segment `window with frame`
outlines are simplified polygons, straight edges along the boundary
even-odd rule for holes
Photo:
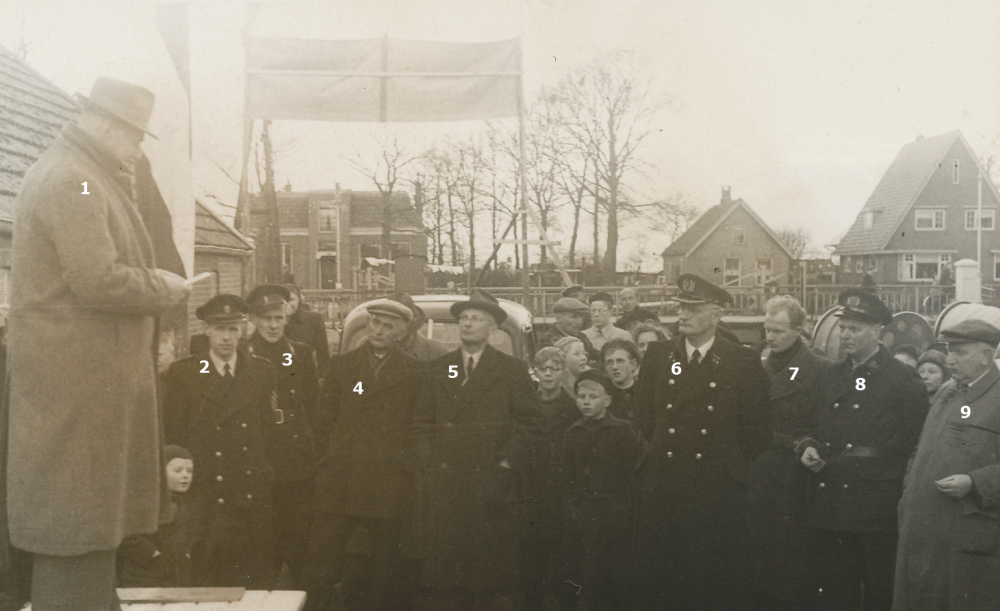
[[[899,278],[903,281],[933,281],[939,274],[942,267],[951,260],[951,254],[903,254],[901,257]]]
[[[331,204],[326,204],[325,202],[321,204],[319,212],[319,231],[332,232],[337,230],[337,210],[335,205]]]
[[[412,246],[410,242],[394,242],[391,244],[392,254],[392,258],[394,259],[398,256],[403,255],[407,255],[412,254]]]
[[[731,283],[737,284],[741,276],[741,262],[739,258],[725,258],[724,261],[723,285],[728,285]]]
[[[758,286],[764,285],[773,278],[772,270],[773,268],[771,258],[758,258],[756,261],[756,281]]]
[[[863,273],[865,272],[863,260],[859,258],[859,259],[856,260],[855,268],[855,272],[859,274]]]
[[[945,229],[945,216],[946,210],[942,209],[927,209],[921,210],[919,209],[915,211],[915,229],[922,231],[940,231]]]
[[[1000,280],[1000,253],[994,253],[994,281]]]
[[[733,228],[733,245],[745,245],[745,232],[743,227],[738,226]]]
[[[982,229],[985,231],[993,230],[995,225],[995,209],[982,209]],[[977,219],[978,209],[965,209],[965,229],[973,231],[978,229]]]
[[[291,244],[287,243],[281,243],[281,261],[282,269],[287,270],[291,270],[292,266],[293,252]]]

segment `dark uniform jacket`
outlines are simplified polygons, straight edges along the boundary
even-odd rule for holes
[[[245,347],[248,353],[268,360],[274,368],[276,380],[277,410],[269,409],[261,415],[261,419],[267,441],[268,453],[267,458],[274,472],[276,483],[306,480],[315,473],[317,461],[313,424],[319,392],[319,383],[313,349],[308,345],[283,338],[272,344],[255,332],[246,342]]]
[[[273,541],[271,497],[273,474],[268,462],[265,430],[260,419],[276,403],[275,376],[271,363],[242,351],[238,354],[234,380],[230,388],[216,369],[208,355],[188,357],[172,364],[165,377],[164,419],[166,443],[186,447],[192,454],[196,475],[189,493],[207,522],[204,547],[194,565],[196,585],[268,587],[273,571]]]
[[[731,343],[718,334],[700,364],[688,363],[684,336],[665,342],[653,342],[648,346],[636,385],[636,423],[645,438],[651,441],[651,449],[640,471],[641,493],[637,539],[641,582],[654,599],[641,602],[650,608],[662,608],[669,603],[690,608],[723,608],[741,605],[745,582],[747,465],[770,444],[771,432],[768,404],[768,380],[757,351]],[[712,588],[711,583],[726,581],[727,588]]]
[[[319,471],[315,483],[315,509],[326,512],[382,519],[403,519],[409,515],[412,503],[414,458],[413,453],[412,418],[414,406],[422,386],[421,363],[394,348],[390,350],[376,376],[371,362],[371,351],[367,343],[354,350],[332,357],[324,383],[324,395],[320,405],[320,437],[323,441]]]
[[[460,349],[427,364],[428,388],[421,395],[413,418],[425,484],[421,510],[423,530],[422,547],[424,562],[422,585],[432,588],[462,588],[476,591],[509,590],[517,588],[519,546],[517,497],[513,473],[530,457],[530,446],[537,433],[541,412],[525,363],[488,345],[468,381],[463,385],[464,371]],[[512,469],[500,466],[505,459]]]
[[[913,452],[929,408],[926,390],[915,370],[897,360],[881,345],[876,354],[858,368],[854,368],[849,356],[825,371],[816,389],[810,421],[812,433],[797,444],[798,457],[808,446],[817,448],[826,465],[813,479],[810,521],[816,528],[857,532],[895,532],[897,527],[896,507],[902,493],[902,482],[910,456]]]
[[[323,316],[319,312],[310,311],[305,303],[300,302],[299,309],[288,318],[285,330],[285,335],[288,339],[306,344],[312,347],[315,351],[318,369],[321,373],[326,371],[330,360],[330,353]]]
[[[779,599],[791,602],[807,602],[815,590],[810,558],[812,529],[807,523],[808,493],[810,474],[799,462],[794,450],[795,442],[807,432],[810,400],[822,374],[832,364],[828,359],[815,355],[800,338],[789,350],[789,354],[771,354],[764,366],[771,380],[769,399],[773,434],[769,448],[750,464],[747,506],[747,521],[751,534],[751,559],[756,587]]]

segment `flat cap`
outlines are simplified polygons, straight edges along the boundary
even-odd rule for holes
[[[612,305],[614,304],[614,299],[609,293],[601,291],[603,292],[598,292],[591,296],[588,301],[592,304],[596,301],[602,301]]]
[[[574,392],[578,392],[580,383],[587,381],[595,382],[601,385],[610,396],[614,391],[614,386],[612,380],[604,373],[598,369],[590,369],[580,373],[574,383]]]
[[[576,284],[578,285],[573,285],[567,288],[562,291],[561,296],[565,297],[569,297],[572,295],[585,290],[582,285]]]
[[[890,324],[893,318],[892,313],[878,297],[865,289],[857,288],[852,288],[841,292],[838,298],[838,304],[844,308],[837,316],[844,319],[857,320],[862,322],[886,325]]]
[[[388,298],[392,300],[401,303],[412,311],[415,320],[426,320],[426,315],[420,306],[417,306],[411,296],[405,292],[396,292]]]
[[[590,311],[587,305],[575,299],[567,297],[562,297],[554,303],[553,310],[554,313],[563,313],[568,312],[585,313]]]
[[[379,314],[392,317],[399,318],[407,322],[412,321],[413,317],[412,310],[396,300],[382,298],[373,301],[368,304],[366,309],[369,314]]]
[[[258,315],[279,308],[284,309],[286,305],[290,300],[290,292],[287,287],[282,285],[270,284],[256,286],[248,295],[246,299],[247,304],[251,313]]]
[[[239,296],[230,294],[221,294],[214,297],[196,310],[196,317],[209,324],[218,324],[240,322],[244,322],[247,309],[245,302]]]
[[[683,274],[678,278],[677,285],[680,290],[679,294],[673,299],[677,302],[691,304],[713,303],[723,307],[734,302],[729,292],[707,280],[693,274]]]
[[[958,323],[950,328],[942,330],[940,334],[940,340],[950,344],[974,342],[980,342],[995,348],[1000,344],[1000,329],[980,319],[970,319]]]

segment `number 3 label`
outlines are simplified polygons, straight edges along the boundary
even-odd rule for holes
[[[283,353],[284,361],[282,364],[284,366],[290,366],[292,363],[292,354],[290,353]]]

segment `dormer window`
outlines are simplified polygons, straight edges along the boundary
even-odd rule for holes
[[[745,245],[745,232],[743,227],[738,226],[733,228],[733,245]]]
[[[862,213],[862,218],[863,224],[865,229],[872,229],[874,222],[874,211],[866,211]]]

